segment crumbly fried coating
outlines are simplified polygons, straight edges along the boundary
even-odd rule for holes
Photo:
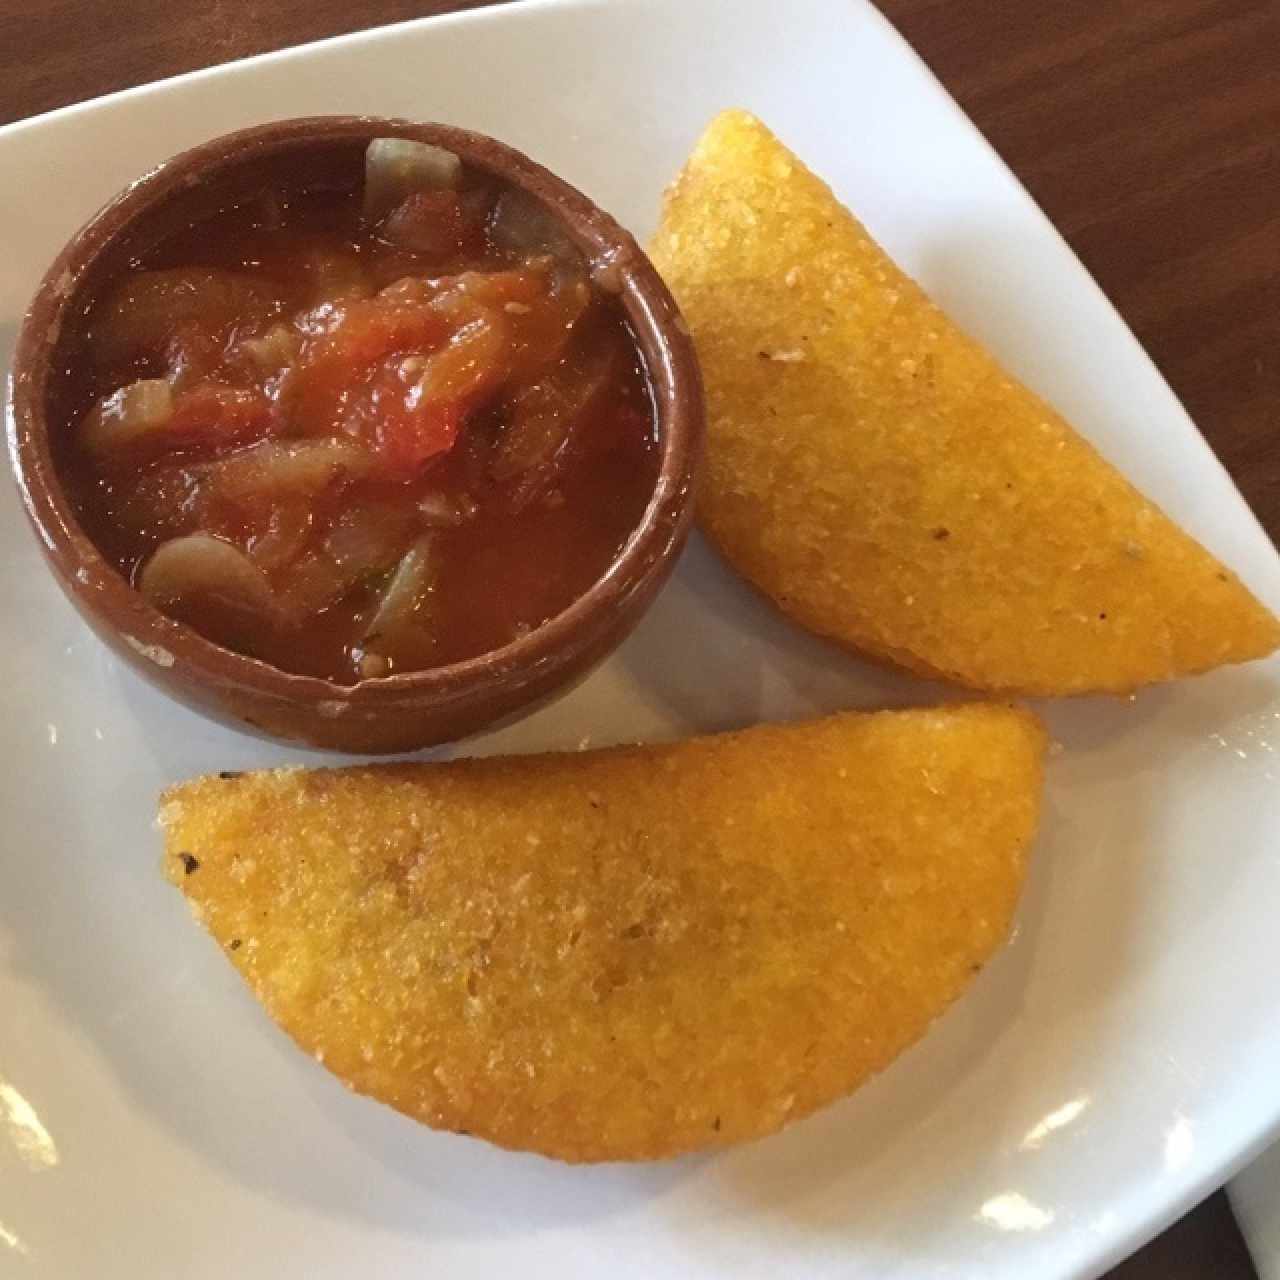
[[[652,1159],[763,1136],[854,1089],[919,1037],[1007,936],[1037,818],[1044,733],[1029,712],[976,705],[922,711],[857,713],[658,746],[555,755],[206,777],[170,789],[162,798],[166,872],[274,1018],[304,1048],[349,1085],[433,1126],[572,1161]]]
[[[1233,575],[1132,487],[1055,410],[1010,377],[982,347],[959,330],[893,262],[824,184],[751,115],[732,110],[713,120],[667,197],[651,255],[677,298],[698,346],[709,402],[709,473],[699,511],[705,530],[733,565],[799,623],[857,650],[979,689],[1045,695],[1123,690],[1265,655],[1280,643],[1280,624]]]

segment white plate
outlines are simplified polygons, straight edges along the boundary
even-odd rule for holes
[[[1280,1144],[1276,1144],[1233,1181],[1230,1188],[1230,1199],[1261,1280],[1280,1280]]]
[[[0,690],[0,803],[6,834],[0,889],[0,1274],[102,1280],[451,1277],[718,1276],[1075,1276],[1099,1272],[1228,1175],[1275,1128],[1280,1112],[1280,769],[1280,667],[1272,661],[1122,701],[1084,701],[1045,709],[1064,751],[1053,761],[1046,820],[1014,943],[922,1044],[861,1094],[772,1139],[721,1156],[650,1167],[569,1168],[431,1132],[344,1090],[273,1028],[158,874],[152,812],[161,785],[194,772],[302,758],[215,728],[139,684],[92,640],[54,589],[8,489],[0,500],[5,679]],[[0,341],[8,342],[39,271],[78,222],[126,181],[178,148],[254,120],[316,112],[365,111],[441,119],[487,130],[535,153],[644,235],[653,227],[659,194],[710,115],[730,103],[755,109],[834,185],[923,284],[1279,608],[1280,572],[1274,550],[1133,337],[1042,215],[912,53],[872,9],[853,0],[636,0],[533,3],[369,33],[141,89],[0,130]],[[924,701],[940,690],[876,673],[781,622],[695,543],[651,615],[617,657],[568,699],[477,747],[516,750],[669,736],[844,706]]]

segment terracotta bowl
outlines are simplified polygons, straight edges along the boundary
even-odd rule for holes
[[[703,439],[704,413],[699,371],[691,341],[669,293],[633,237],[585,196],[524,155],[491,138],[443,125],[363,117],[321,117],[268,124],[212,140],[161,165],[120,194],[73,237],[43,278],[20,330],[9,388],[7,420],[11,462],[30,519],[58,583],[99,637],[149,681],[199,711],[241,729],[307,746],[365,753],[396,752],[452,740],[527,712],[589,671],[631,631],[669,573],[688,535]],[[82,530],[59,477],[49,433],[60,429],[55,402],[63,340],[101,284],[115,276],[134,253],[232,200],[274,185],[359,182],[366,143],[376,136],[400,136],[437,144],[458,154],[469,165],[535,195],[556,215],[591,264],[598,284],[618,293],[646,364],[656,404],[660,462],[655,490],[639,526],[603,577],[562,613],[522,638],[472,660],[347,685],[294,674],[221,647],[155,609],[112,567]]]

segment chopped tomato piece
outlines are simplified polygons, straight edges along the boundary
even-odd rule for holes
[[[290,390],[290,411],[299,426],[311,435],[350,429],[351,409],[361,387],[368,383],[375,369],[391,355],[417,355],[433,351],[449,338],[449,321],[427,306],[402,305],[394,298],[376,298],[347,305],[335,327],[309,341]]]
[[[526,314],[547,296],[550,286],[550,278],[547,270],[536,265],[525,268],[496,271],[469,271],[438,280],[442,297],[454,292],[463,294],[489,306],[505,308],[509,304],[515,304],[509,314]]]
[[[468,218],[455,191],[447,190],[420,191],[409,196],[387,215],[382,227],[382,234],[390,243],[419,252],[442,255],[461,254],[481,247],[483,227],[473,219]]]
[[[439,346],[448,337],[449,325],[430,308],[422,305],[404,305],[393,298],[370,300],[351,304],[335,329],[327,335],[309,363],[314,367],[330,362],[343,366],[349,375],[394,352],[419,352]]]
[[[241,443],[264,436],[270,431],[272,420],[271,403],[261,392],[204,381],[175,397],[172,417],[167,429],[174,439],[190,445],[210,447]]]
[[[390,473],[408,478],[433,459],[449,451],[456,441],[465,416],[464,407],[459,402],[427,399],[418,384],[407,385],[398,370],[393,367],[382,370],[371,385],[369,424],[372,444]]]
[[[510,348],[510,327],[500,315],[472,303],[474,315],[460,326],[449,343],[426,361],[419,384],[422,394],[432,399],[466,404],[471,408],[497,391],[507,377]]]

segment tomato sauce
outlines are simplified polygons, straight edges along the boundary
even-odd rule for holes
[[[448,152],[426,155],[426,179],[408,143],[379,170],[374,143],[364,189],[269,193],[170,236],[103,289],[87,312],[70,383],[58,464],[84,527],[110,561],[156,605],[221,644],[288,670],[345,682],[445,664],[498,648],[555,616],[602,576],[642,517],[657,478],[655,416],[641,359],[618,303],[593,284],[585,263],[548,216],[527,196],[458,166]]]

